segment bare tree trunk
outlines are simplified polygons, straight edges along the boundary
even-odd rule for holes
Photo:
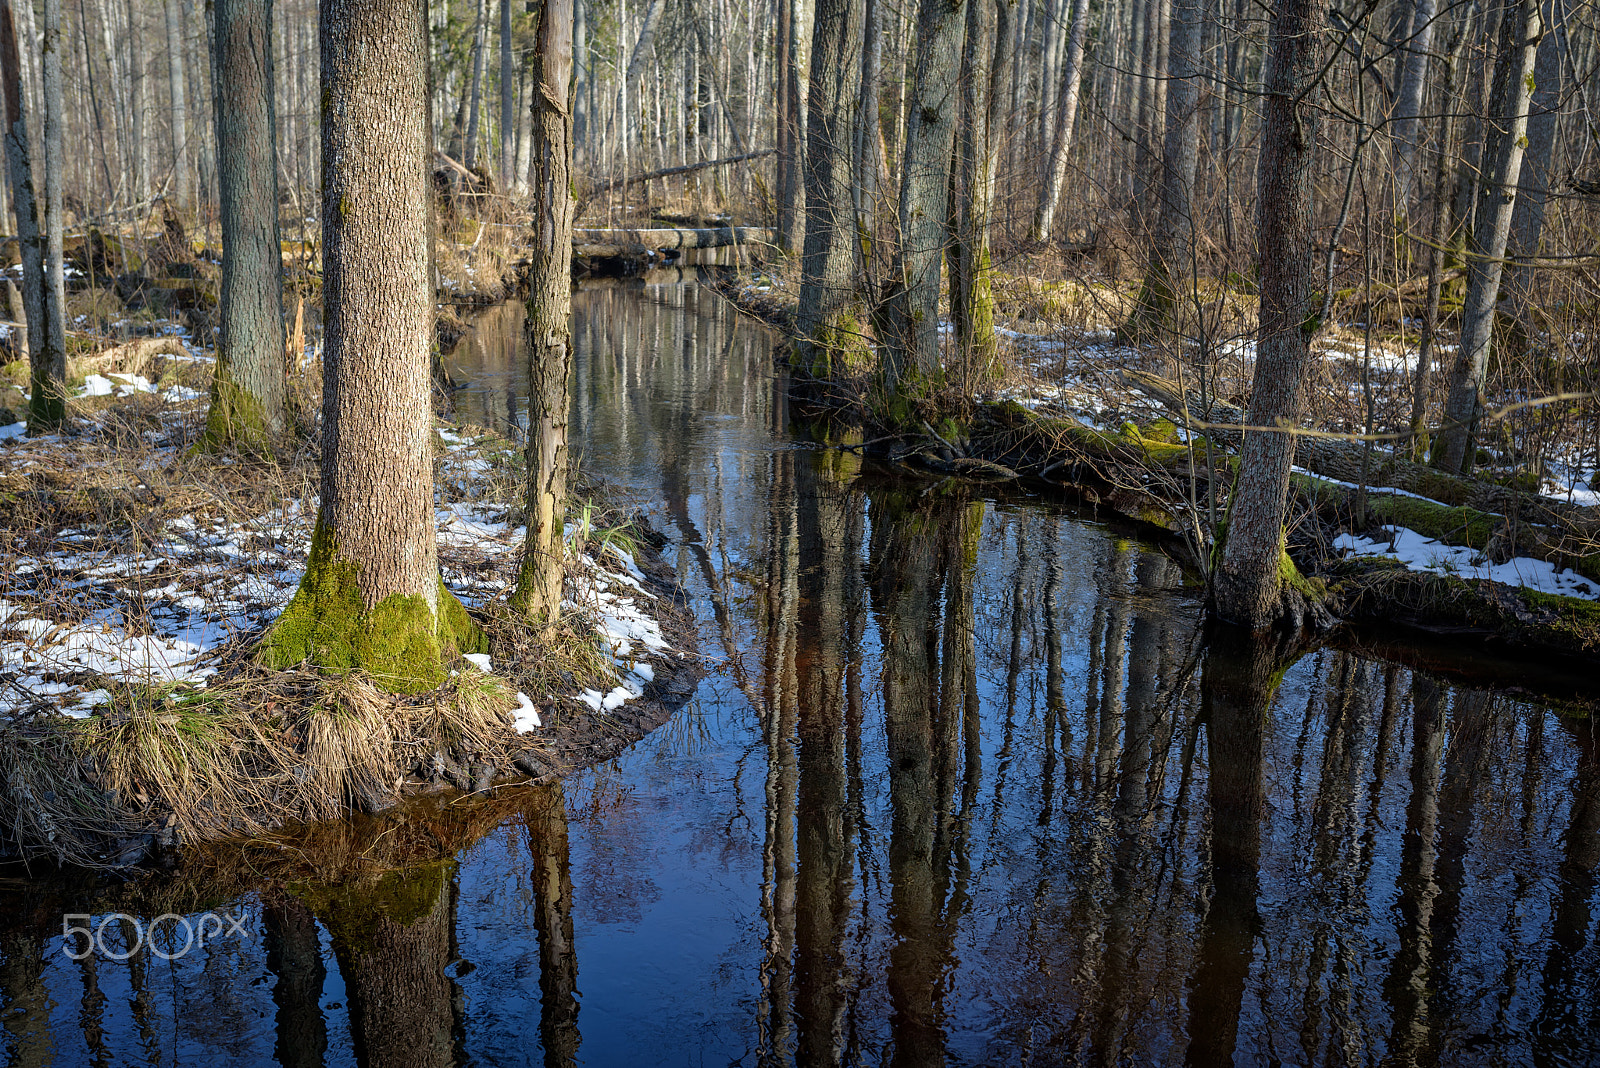
[[[173,163],[172,196],[181,209],[191,209],[194,205],[193,176],[189,161],[185,56],[183,42],[181,0],[164,0],[169,71],[169,86],[171,109],[171,138]]]
[[[568,386],[571,364],[571,252],[573,203],[571,197],[571,119],[568,96],[572,59],[572,0],[545,0],[540,15],[533,69],[533,171],[531,182],[536,211],[527,311],[529,354],[529,408],[527,438],[527,533],[517,586],[512,597],[512,607],[548,634],[559,617],[564,567],[563,534],[566,495]]]
[[[919,388],[936,375],[940,365],[938,304],[942,261],[947,235],[950,162],[952,158],[961,52],[965,34],[965,0],[920,0],[911,90],[902,155],[899,213],[900,237],[886,315],[883,385],[887,394],[901,393],[907,384]]]
[[[150,163],[147,112],[146,58],[141,47],[142,37],[133,0],[126,2],[130,81],[130,133],[133,145],[133,198],[135,203],[142,203],[150,196]]]
[[[955,195],[950,263],[949,306],[958,352],[963,388],[969,390],[992,373],[997,353],[989,249],[994,131],[990,122],[990,99],[995,31],[994,0],[968,0],[961,78],[961,124],[957,135],[953,191]]]
[[[48,370],[34,352],[46,335],[44,292],[44,239],[42,234],[31,159],[29,133],[24,110],[25,86],[12,11],[12,0],[0,0],[0,80],[4,81],[5,107],[5,155],[13,208],[17,222],[19,250],[22,268],[22,302],[26,324],[20,347],[30,362],[30,377],[37,377],[42,371],[48,379]],[[63,380],[56,388],[63,393],[65,385]],[[41,396],[36,386],[33,395]]]
[[[1080,94],[1089,9],[1088,0],[1074,0],[1060,99],[1060,116],[1048,157],[1046,186],[1036,208],[1030,239],[1036,242],[1049,242],[1054,228],[1056,207],[1060,200],[1065,182],[1068,161],[1073,143],[1073,133]]]
[[[472,70],[469,97],[469,107],[462,158],[464,164],[469,171],[476,166],[479,135],[479,121],[481,112],[483,80],[486,59],[487,17],[487,6],[490,0],[477,0],[472,55]]]
[[[272,44],[272,0],[214,0],[217,152],[223,250],[220,302],[220,330],[210,409],[202,445],[213,448],[233,445],[264,452],[287,430],[285,408],[285,338],[282,293],[282,248],[279,227]]]
[[[854,127],[856,144],[855,159],[856,226],[861,274],[869,292],[873,292],[884,257],[878,241],[877,227],[881,166],[880,90],[883,34],[883,0],[865,0],[861,69],[861,95],[858,114]]]
[[[588,0],[574,0],[573,54],[574,70],[573,109],[573,148],[575,165],[586,170],[592,168],[590,147],[592,117],[591,112],[592,83],[593,75],[590,69],[588,34]],[[519,176],[526,177],[526,169],[519,172]]]
[[[814,376],[827,378],[835,369],[849,368],[863,348],[853,247],[855,219],[851,191],[855,110],[859,84],[863,10],[859,0],[817,0],[810,80],[808,143],[805,154],[806,218],[799,311],[800,361]]]
[[[64,205],[63,189],[64,167],[63,123],[64,115],[62,52],[65,42],[61,27],[61,0],[43,0],[42,48],[44,231],[43,318],[41,335],[30,338],[31,370],[31,397],[28,422],[30,434],[48,433],[66,426],[65,288],[63,255]]]
[[[518,127],[518,118],[515,106],[515,87],[512,40],[512,0],[500,0],[500,184],[503,192],[512,192],[514,183],[513,169],[516,162],[515,138]]]
[[[1308,356],[1308,340],[1303,326],[1311,308],[1313,166],[1317,131],[1316,112],[1300,95],[1321,64],[1324,9],[1316,0],[1281,0],[1272,11],[1264,73],[1263,121],[1259,170],[1259,227],[1260,303],[1258,345],[1248,423],[1255,426],[1296,426],[1301,408],[1301,387]],[[1241,447],[1239,471],[1214,592],[1216,612],[1223,618],[1259,631],[1268,628],[1290,605],[1281,562],[1284,557],[1284,513],[1295,439],[1286,432],[1257,431],[1246,434]]]
[[[1192,198],[1198,157],[1199,123],[1197,112],[1199,94],[1198,48],[1200,37],[1200,0],[1176,0],[1170,46],[1170,63],[1159,206],[1149,261],[1132,316],[1122,330],[1133,338],[1149,338],[1171,328],[1178,291],[1175,279],[1189,275],[1193,267],[1194,234]]]
[[[1516,0],[1506,6],[1500,41],[1506,62],[1497,66],[1500,79],[1492,95],[1491,117],[1499,117],[1505,124],[1489,138],[1484,151],[1489,163],[1474,224],[1467,293],[1462,312],[1461,338],[1445,408],[1445,419],[1433,457],[1435,465],[1451,473],[1471,470],[1467,451],[1477,413],[1490,347],[1508,238],[1525,151],[1532,75],[1537,48],[1543,31],[1538,0]]]
[[[1401,66],[1399,87],[1392,113],[1391,135],[1395,148],[1395,213],[1402,231],[1409,216],[1417,187],[1416,158],[1418,143],[1417,133],[1435,18],[1435,0],[1415,0],[1410,38],[1400,56]]]
[[[263,642],[262,657],[269,666],[284,667],[307,660],[335,668],[364,671],[390,690],[408,692],[432,689],[445,680],[444,658],[477,644],[475,629],[439,577],[434,519],[430,356],[434,308],[429,266],[431,189],[427,25],[423,0],[320,0],[324,318],[324,372],[320,511],[307,568],[298,591]]]
[[[1508,245],[1514,255],[1537,256],[1542,239],[1555,161],[1568,35],[1560,17],[1559,0],[1546,0],[1546,25],[1551,28],[1539,41],[1533,76],[1534,84],[1527,127],[1527,147],[1520,178]],[[1533,269],[1509,265],[1502,283],[1510,295],[1510,316],[1517,340],[1524,345],[1538,334],[1538,324],[1533,321]]]
[[[637,38],[631,53],[624,80],[625,99],[622,106],[625,121],[620,124],[618,131],[625,147],[631,147],[638,134],[638,118],[641,100],[640,80],[651,57],[654,40],[659,22],[667,0],[649,0]]]

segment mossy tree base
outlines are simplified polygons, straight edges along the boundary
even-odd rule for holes
[[[305,661],[334,671],[361,671],[382,687],[396,693],[417,693],[439,687],[447,679],[446,661],[466,652],[481,651],[486,640],[455,597],[439,582],[436,610],[422,595],[393,594],[364,611],[356,564],[338,557],[331,532],[319,521],[314,537],[307,571],[293,599],[264,638],[257,655],[265,666],[282,669]]]
[[[233,449],[263,455],[270,454],[276,438],[281,434],[282,417],[280,412],[276,428],[260,399],[229,377],[225,363],[219,365],[213,382],[211,399],[205,429],[193,448],[194,453],[213,453]]]

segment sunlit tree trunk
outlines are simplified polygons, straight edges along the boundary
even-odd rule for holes
[[[211,447],[234,445],[265,451],[285,433],[285,349],[271,33],[273,0],[213,0],[217,53],[216,146],[224,256],[221,281],[219,335],[210,409],[203,445]]]
[[[950,170],[956,122],[960,56],[964,39],[966,0],[920,0],[904,144],[902,148],[899,205],[900,246],[897,251],[885,321],[883,387],[888,395],[919,388],[937,376],[940,364],[938,308],[943,255],[946,246]]]
[[[1257,354],[1247,424],[1258,427],[1295,427],[1300,417],[1302,382],[1309,355],[1305,323],[1309,314],[1312,241],[1312,175],[1317,129],[1315,111],[1299,94],[1321,64],[1324,11],[1315,0],[1279,0],[1271,16],[1264,82],[1262,143],[1258,177],[1259,195],[1258,260],[1260,267],[1260,305]],[[1274,622],[1287,606],[1284,572],[1284,513],[1295,442],[1291,433],[1258,429],[1245,435],[1214,594],[1216,611],[1224,618],[1260,631]]]
[[[562,542],[566,498],[568,385],[571,365],[571,293],[572,175],[571,116],[568,97],[572,58],[572,0],[547,0],[541,10],[533,66],[532,192],[536,212],[528,304],[529,372],[529,419],[527,435],[527,533],[513,606],[534,624],[552,629],[559,615],[564,567]]]
[[[180,0],[164,0],[164,6],[167,43],[169,88],[171,111],[171,141],[173,165],[172,178],[172,196],[182,210],[194,207],[193,172],[189,158],[185,51],[183,41],[183,14]]]
[[[462,161],[469,170],[476,166],[479,135],[479,121],[482,108],[482,98],[487,40],[487,8],[490,0],[477,0],[473,39],[471,80],[468,98],[468,115],[464,139]]]
[[[439,578],[434,511],[430,356],[434,309],[429,267],[431,169],[427,84],[427,27],[422,0],[321,0],[324,358],[320,509],[307,568],[298,590],[263,642],[263,660],[280,668],[306,661],[337,669],[365,671],[384,687],[403,692],[431,689],[445,680],[444,658],[478,643],[474,628]],[[384,49],[365,47],[371,41],[386,41]]]
[[[1072,146],[1082,80],[1082,66],[1086,43],[1089,11],[1089,0],[1074,0],[1059,102],[1060,111],[1048,157],[1046,183],[1037,205],[1032,226],[1031,240],[1038,242],[1050,241],[1054,231],[1056,211],[1062,195]]]
[[[1501,35],[1502,63],[1496,65],[1500,80],[1492,95],[1491,118],[1501,123],[1489,138],[1485,153],[1489,166],[1483,178],[1470,249],[1467,294],[1461,315],[1460,341],[1445,407],[1444,421],[1432,459],[1436,466],[1453,473],[1471,469],[1467,451],[1475,423],[1489,355],[1511,222],[1526,148],[1532,73],[1539,41],[1543,31],[1538,0],[1516,0],[1506,6]]]
[[[853,247],[856,223],[851,186],[855,113],[860,77],[862,10],[860,0],[817,0],[810,78],[807,148],[803,160],[807,196],[802,279],[798,312],[800,338],[799,365],[819,377],[850,368],[864,348]]]
[[[43,0],[42,50],[44,230],[43,317],[41,335],[29,338],[31,363],[28,429],[31,434],[51,432],[66,426],[66,365],[64,244],[64,107],[62,53],[65,44],[60,0]]]
[[[515,107],[515,86],[512,34],[512,0],[500,0],[500,21],[499,26],[500,48],[500,182],[502,192],[512,192],[515,182],[513,172],[516,162],[515,144],[518,127],[518,118]]]
[[[47,397],[50,388],[65,396],[64,368],[58,369],[56,382],[42,395],[36,382],[42,377],[48,385],[51,370],[38,346],[46,335],[44,289],[44,238],[40,223],[40,208],[35,192],[28,126],[24,109],[25,86],[13,16],[12,0],[0,0],[0,77],[4,83],[5,120],[4,145],[12,204],[17,222],[19,251],[22,266],[21,293],[26,323],[20,347],[29,358],[33,395]],[[40,423],[48,427],[47,417]]]
[[[995,129],[991,126],[996,6],[992,0],[969,0],[961,74],[961,122],[957,133],[954,171],[949,298],[963,388],[971,390],[993,373],[997,355],[989,232],[991,211]]]
[[[1417,187],[1416,166],[1419,121],[1428,66],[1435,14],[1435,0],[1415,0],[1410,35],[1399,55],[1399,85],[1392,113],[1391,137],[1394,143],[1395,173],[1395,213],[1402,230],[1409,218]]]

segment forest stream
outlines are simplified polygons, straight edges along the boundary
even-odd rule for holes
[[[1600,1010],[1600,752],[1592,718],[1460,670],[1437,674],[1438,653],[1379,659],[1368,645],[1322,646],[1285,667],[1265,645],[1204,640],[1197,592],[1160,548],[1056,499],[898,474],[795,424],[770,332],[692,281],[585,285],[574,294],[573,452],[609,495],[669,539],[663,554],[691,599],[708,672],[690,706],[616,760],[538,790],[447,858],[387,877],[369,894],[302,882],[206,896],[204,871],[159,874],[137,907],[94,884],[0,878],[0,1064],[522,1065],[1595,1064]],[[513,301],[483,314],[454,356],[459,419],[513,433],[525,415],[522,308]]]

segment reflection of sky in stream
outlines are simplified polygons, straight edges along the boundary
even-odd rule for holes
[[[1600,766],[1590,728],[1531,705],[1326,648],[1290,668],[1264,722],[1252,700],[1266,677],[1250,649],[1198,656],[1194,603],[1162,554],[1040,501],[984,502],[938,486],[898,483],[840,451],[792,447],[780,433],[788,412],[765,333],[694,288],[588,289],[577,298],[574,450],[675,540],[666,552],[696,599],[702,653],[717,662],[689,712],[616,761],[566,786],[571,894],[551,894],[563,838],[540,822],[507,824],[462,853],[453,893],[452,987],[410,981],[403,960],[426,959],[431,919],[416,923],[415,949],[346,966],[321,935],[328,976],[293,1010],[291,968],[246,940],[136,973],[129,965],[67,963],[54,942],[13,929],[4,942],[5,1051],[15,1063],[87,1064],[98,1041],[114,1061],[301,1062],[349,1063],[361,1019],[397,1021],[408,1043],[365,1042],[368,1063],[586,1063],[1203,1063],[1387,1063],[1593,1063],[1589,1038],[1600,1028],[1595,913],[1600,841]],[[460,400],[463,418],[490,423],[517,409],[518,309],[495,310],[457,361],[474,386]],[[574,951],[562,956],[552,919],[568,904]]]

